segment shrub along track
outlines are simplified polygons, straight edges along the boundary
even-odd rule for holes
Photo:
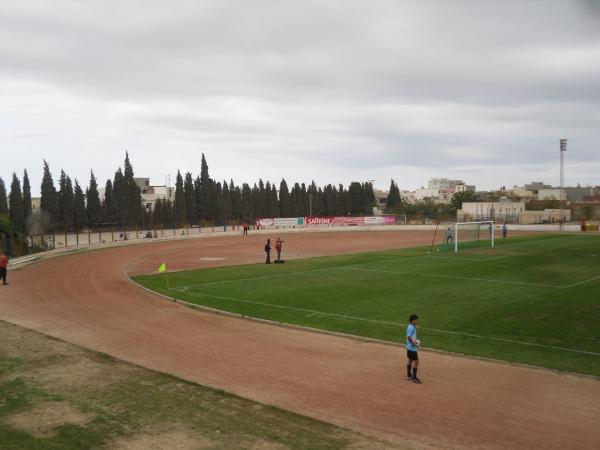
[[[422,356],[421,386],[404,381],[404,352],[399,347],[281,327],[194,310],[165,300],[132,284],[126,275],[151,273],[165,260],[170,270],[261,262],[264,235],[211,238],[195,239],[119,247],[70,255],[41,262],[10,273],[10,287],[0,287],[0,319],[144,366],[323,420],[419,447],[480,448],[593,448],[600,440],[600,382],[596,379],[425,351]],[[284,251],[287,258],[325,255],[430,244],[431,232],[394,232],[310,233],[286,234]]]

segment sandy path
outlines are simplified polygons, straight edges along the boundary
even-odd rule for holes
[[[463,448],[513,448],[574,449],[595,448],[600,440],[600,382],[590,378],[425,352],[421,372],[425,384],[418,386],[403,380],[404,364],[402,352],[396,347],[278,327],[196,311],[161,299],[131,284],[123,273],[126,266],[133,274],[151,271],[165,259],[172,269],[262,261],[262,236],[175,241],[123,247],[56,258],[10,273],[10,287],[0,287],[0,318],[141,365],[341,425],[410,442],[416,446]],[[286,258],[428,244],[432,233],[424,232],[286,234]]]

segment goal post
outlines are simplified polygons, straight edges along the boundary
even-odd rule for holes
[[[454,251],[457,252],[462,249],[489,247],[494,247],[494,235],[495,229],[493,221],[480,221],[476,222],[459,222],[455,223],[454,232]]]

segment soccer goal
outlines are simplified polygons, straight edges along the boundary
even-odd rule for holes
[[[455,223],[454,232],[454,251],[476,248],[494,247],[494,221],[481,221],[479,222],[469,222]]]

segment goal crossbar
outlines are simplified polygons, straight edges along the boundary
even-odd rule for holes
[[[494,221],[474,221],[472,222],[459,222],[455,223],[454,232],[454,249],[455,253],[458,252],[458,242],[459,244],[458,235],[458,231],[460,226],[464,226],[473,225],[483,226],[487,225],[488,229],[489,229],[491,225],[490,239],[492,249],[494,246]]]

